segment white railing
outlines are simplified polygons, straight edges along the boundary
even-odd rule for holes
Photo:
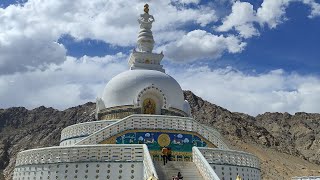
[[[210,165],[207,161],[203,156],[197,147],[193,147],[192,150],[193,161],[195,164],[200,173],[204,179],[205,180],[220,180],[220,179],[214,171]]]
[[[144,143],[143,147],[144,151],[144,158],[143,162],[144,166],[144,179],[146,179],[152,176],[152,175],[158,179],[159,179],[156,171],[151,157],[147,146]]]
[[[67,146],[59,147],[61,146],[53,147],[43,148],[28,150],[18,153],[16,161],[16,166],[26,165],[45,164],[57,163],[86,162],[110,162],[114,161],[137,162],[143,162],[146,154],[143,144],[132,145],[128,144],[125,145],[119,144],[115,145],[95,145],[73,146]]]
[[[121,144],[117,145],[91,145],[77,146],[53,147],[34,149],[23,151],[18,153],[16,161],[16,167],[27,165],[51,164],[56,163],[64,163],[101,162],[139,162],[143,163],[144,179],[148,178],[152,175],[158,179],[158,176],[153,163],[147,147],[145,144]]]
[[[87,136],[109,125],[117,121],[118,120],[105,120],[101,121],[96,121],[81,123],[76,124],[69,126],[65,128],[61,131],[61,136],[60,141],[66,140],[71,138],[82,137]]]
[[[198,149],[202,154],[209,164],[224,164],[249,167],[260,169],[260,165],[259,160],[255,155],[245,152],[232,150],[223,150],[215,148],[207,148],[199,147]]]
[[[153,115],[131,115],[108,126],[92,134],[80,141],[75,144],[79,145],[92,144],[97,144],[119,133],[127,130],[140,129],[157,129],[176,130],[180,130],[184,131],[195,132],[202,136],[215,145],[220,149],[229,149],[226,144],[222,140],[221,135],[215,130],[211,128],[201,124],[193,119],[188,117],[169,116]]]

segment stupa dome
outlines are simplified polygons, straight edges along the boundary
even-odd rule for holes
[[[105,87],[102,97],[104,104],[105,108],[127,105],[135,105],[139,106],[140,100],[144,96],[153,98],[160,103],[163,108],[167,108],[171,107],[185,111],[185,103],[182,89],[176,80],[170,76],[162,72],[154,70],[142,69],[137,69],[133,70],[129,70],[119,74],[110,80]]]
[[[166,74],[164,69],[160,62],[164,56],[163,53],[153,53],[154,42],[151,28],[154,21],[153,16],[148,13],[148,4],[145,8],[145,13],[140,15],[138,21],[140,25],[140,29],[137,42],[137,48],[134,49],[130,55],[128,62],[130,69],[112,78],[107,84],[101,98],[97,98],[96,118],[108,120],[123,118],[133,114],[154,114],[159,115],[184,116],[190,116],[191,113],[189,103],[184,100],[183,92],[180,86],[176,80],[170,76]]]

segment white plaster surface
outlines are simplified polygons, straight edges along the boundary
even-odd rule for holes
[[[111,107],[125,105],[136,105],[137,101],[138,95],[143,89],[153,84],[157,87],[160,87],[163,92],[167,98],[167,103],[169,107],[173,107],[179,109],[183,111],[185,102],[182,89],[176,80],[170,76],[164,73],[159,71],[153,70],[135,69],[137,70],[129,70],[122,73],[116,76],[109,81],[105,87],[102,98],[104,102],[106,108]]]
[[[49,179],[51,180],[56,179],[60,180],[65,179],[71,180],[72,179],[91,179],[89,180],[98,179],[108,179],[112,180],[117,179],[129,180],[136,179],[143,179],[143,162],[90,162],[68,163],[61,163],[34,165],[36,164],[16,167],[14,171],[14,180],[31,180],[35,179],[39,180],[44,179]]]

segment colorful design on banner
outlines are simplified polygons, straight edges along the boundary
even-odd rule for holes
[[[160,136],[159,134],[158,140],[159,141],[157,141],[160,146],[162,147],[170,145],[170,138],[168,134],[161,134]]]
[[[116,138],[116,144],[146,144],[148,147],[150,151],[159,151],[164,146],[170,147],[173,151],[182,152],[192,152],[192,148],[193,146],[202,147],[207,147],[207,143],[197,136],[196,135],[179,133],[173,133],[153,132],[133,132],[131,133],[127,133],[123,135]]]

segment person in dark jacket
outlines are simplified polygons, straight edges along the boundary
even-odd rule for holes
[[[167,147],[163,146],[165,147],[163,147],[161,153],[162,151],[162,156],[164,164],[164,166],[167,162],[168,158],[168,151]]]

